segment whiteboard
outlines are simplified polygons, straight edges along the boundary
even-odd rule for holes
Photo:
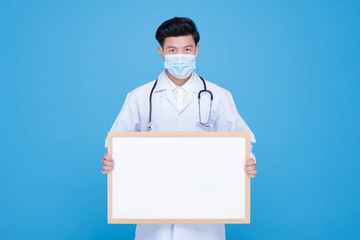
[[[108,223],[250,223],[250,181],[244,170],[246,160],[250,160],[250,134],[235,132],[109,132],[108,137],[108,151],[114,160],[114,169],[108,175]]]

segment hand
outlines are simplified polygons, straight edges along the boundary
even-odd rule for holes
[[[251,178],[254,178],[255,177],[257,173],[256,166],[254,159],[250,159],[250,161],[246,162],[245,169],[246,174]]]
[[[114,162],[113,158],[108,154],[106,152],[103,156],[103,159],[101,161],[103,164],[103,170],[101,172],[102,174],[106,174],[110,172],[112,169],[113,171],[114,166]]]

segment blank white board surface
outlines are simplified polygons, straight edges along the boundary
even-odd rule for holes
[[[114,160],[114,169],[109,175],[108,198],[108,223],[249,223],[250,209],[250,191],[249,180],[244,171],[245,162],[249,157],[249,133],[217,133],[213,132],[201,133],[158,133],[109,133],[109,152]]]

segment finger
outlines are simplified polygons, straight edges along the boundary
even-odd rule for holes
[[[105,154],[107,155],[104,155],[103,159],[110,161],[113,161],[113,159],[109,154]]]
[[[245,170],[252,170],[256,169],[256,166],[255,165],[251,165],[253,166],[245,167]]]
[[[249,178],[255,178],[256,175],[248,175]]]
[[[103,155],[103,159],[105,159],[109,157],[109,155],[110,154],[106,153],[104,154]]]
[[[113,167],[109,166],[103,166],[103,170],[108,170],[109,171],[113,169]]]
[[[108,166],[114,166],[114,162],[106,160],[104,160],[103,163],[103,165]]]
[[[111,171],[102,170],[101,172],[102,174],[106,174],[110,172]]]
[[[255,161],[252,159],[250,159],[250,160],[246,162],[247,167],[248,166],[253,165],[255,165]]]
[[[250,175],[256,175],[257,174],[257,170],[250,170],[252,171],[247,171],[247,174]]]
[[[254,164],[246,164],[245,167],[256,167],[256,165]]]

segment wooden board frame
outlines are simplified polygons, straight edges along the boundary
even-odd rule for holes
[[[112,170],[108,175],[107,181],[108,181],[107,189],[108,207],[108,223],[125,224],[148,224],[161,223],[165,224],[174,223],[178,223],[185,224],[183,223],[196,224],[207,224],[224,223],[222,224],[246,223],[244,224],[250,223],[250,179],[245,173],[245,218],[237,219],[117,219],[112,217]],[[108,154],[112,157],[112,138],[115,137],[245,137],[245,147],[246,145],[245,154],[246,162],[250,161],[250,153],[251,149],[250,138],[250,133],[246,132],[108,132]]]

